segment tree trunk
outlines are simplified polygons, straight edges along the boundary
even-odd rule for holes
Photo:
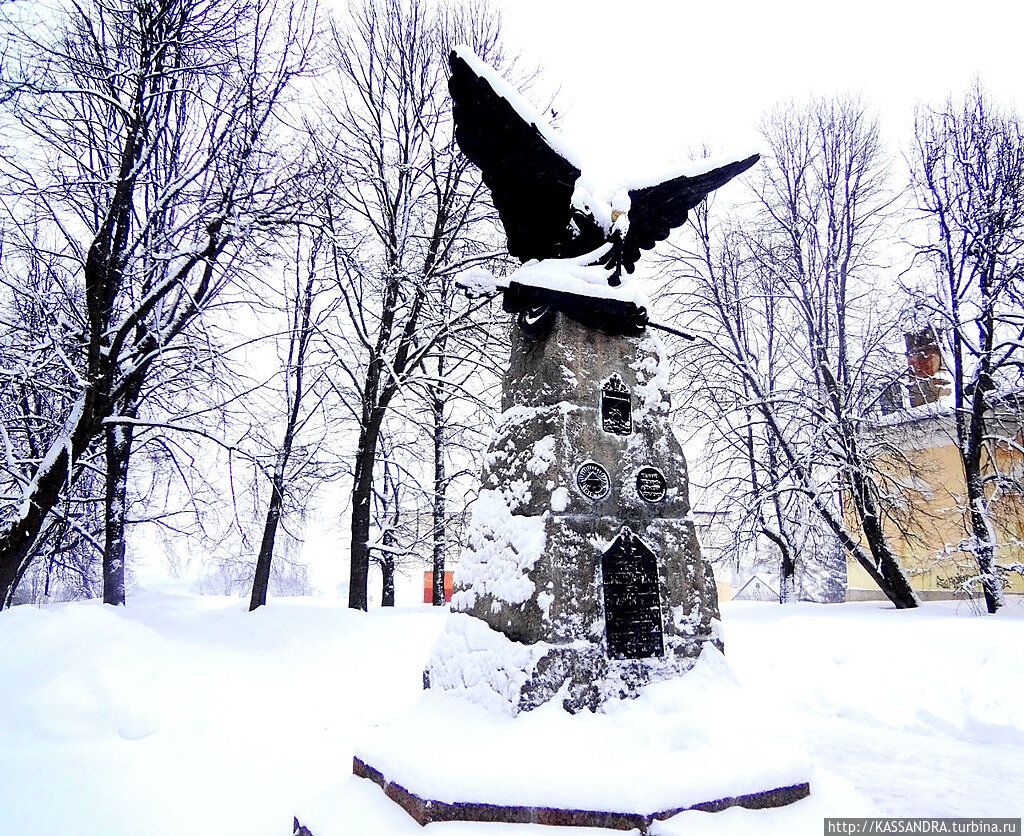
[[[982,455],[986,404],[984,393],[994,387],[987,370],[983,368],[979,375],[970,405],[971,410],[967,433],[966,444],[961,448],[968,502],[969,530],[973,536],[975,557],[978,563],[982,586],[988,613],[995,613],[1003,604],[1002,580],[999,574],[995,557],[996,538],[990,519],[982,469]]]
[[[764,525],[760,531],[773,542],[780,552],[780,576],[779,599],[780,604],[790,603],[795,600],[795,563],[792,551],[784,535],[773,531]],[[776,517],[779,523],[781,528],[781,517]]]
[[[371,497],[373,482],[373,471],[380,423],[377,419],[361,430],[357,450],[352,495],[349,595],[349,608],[367,610],[367,591],[369,560],[369,542],[371,522]]]
[[[290,336],[289,353],[289,362],[286,368],[286,381],[291,375],[292,385],[286,424],[271,480],[271,494],[260,549],[257,558],[249,609],[250,612],[266,604],[277,528],[279,524],[283,505],[285,479],[299,421],[299,415],[304,392],[305,360],[311,327],[310,322],[314,292],[315,272],[311,267],[302,294],[296,298],[296,305],[302,304],[297,329],[293,326]]]
[[[0,609],[11,606],[20,583],[33,560],[32,543],[26,553],[15,559],[19,562],[12,561],[9,570],[7,566],[0,564]],[[48,568],[47,585],[49,582],[49,570]]]
[[[106,605],[125,605],[125,567],[126,545],[125,530],[127,477],[132,449],[134,426],[130,424],[106,424],[104,428],[106,460],[104,520],[103,585],[103,600]],[[139,411],[136,397],[126,397],[120,416],[133,420]]]
[[[873,560],[866,560],[867,555],[853,553],[883,592],[897,608],[913,608],[919,606],[918,598],[887,540],[875,501],[871,496],[868,483],[862,474],[855,470],[850,473],[851,494],[863,533]]]
[[[870,496],[868,481],[861,473],[854,471],[850,476],[854,504],[860,525],[873,561],[867,564],[861,556],[855,555],[863,567],[867,570],[881,590],[897,608],[913,608],[919,606],[919,600],[886,537],[876,501]]]
[[[95,435],[93,400],[85,394],[74,408],[61,436],[52,443],[47,456],[32,482],[25,492],[19,515],[0,531],[0,608],[9,606],[16,586],[27,569],[31,559],[33,547],[48,514],[57,502],[68,475]]]
[[[257,558],[249,608],[250,612],[266,604],[276,533],[280,519],[283,501],[283,474],[275,470],[272,486],[272,491],[259,552]]]
[[[837,428],[849,467],[848,482],[858,520],[872,559],[865,563],[864,555],[854,552],[854,556],[869,573],[881,590],[897,608],[917,608],[919,600],[887,538],[877,499],[872,492],[872,482],[866,474],[868,470],[861,455],[856,426],[844,416],[842,392],[827,362],[822,358],[818,365],[836,416]],[[840,369],[846,366],[843,353],[846,347],[840,347]]]
[[[787,534],[778,491],[773,489],[771,506],[778,529],[777,536],[764,525],[764,533],[774,541],[780,553],[780,579],[779,598],[781,604],[791,603],[796,600],[795,575],[795,550],[792,540]],[[778,452],[775,444],[769,440],[767,447],[767,455],[773,486],[778,480],[779,467]]]
[[[779,595],[781,604],[793,603],[796,599],[795,576],[795,565],[791,553],[788,549],[784,549],[781,554],[780,577],[780,588]]]
[[[446,510],[446,476],[444,455],[445,449],[444,418],[443,414],[444,404],[438,391],[434,391],[432,399],[434,459],[433,531],[433,583],[432,606],[442,606],[445,602],[445,553],[447,542],[447,533],[445,516]]]
[[[393,381],[381,391],[381,378],[384,368],[383,351],[391,337],[399,286],[398,274],[393,272],[388,280],[384,303],[384,312],[377,344],[368,367],[362,391],[362,412],[353,478],[351,522],[349,594],[349,608],[367,610],[367,590],[370,555],[369,544],[372,510],[373,471],[384,415],[396,385]],[[393,373],[398,375],[399,364],[393,360],[391,367]]]
[[[395,563],[393,555],[385,554],[382,558],[380,562],[382,577],[382,592],[381,607],[395,607]]]
[[[385,548],[379,561],[382,575],[382,590],[381,607],[395,607],[395,558],[393,553],[386,550],[397,546],[397,538],[389,527],[383,534],[382,541]],[[400,513],[396,498],[393,523],[398,525]]]
[[[986,500],[980,478],[968,479],[968,496],[970,504],[970,522],[976,543],[975,554],[978,564],[987,610],[990,614],[996,612],[1004,603],[1003,597],[1002,580],[999,574],[995,557],[995,539],[988,514]],[[976,484],[972,489],[972,482]]]

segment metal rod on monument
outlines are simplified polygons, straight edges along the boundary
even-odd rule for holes
[[[664,331],[678,336],[690,341],[695,341],[697,336],[664,324],[651,321],[647,321],[647,325],[656,329]]]

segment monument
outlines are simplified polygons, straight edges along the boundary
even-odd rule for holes
[[[424,673],[425,686],[456,690],[479,689],[481,652],[494,658],[484,679],[513,713],[536,707],[568,687],[562,701],[566,710],[597,709],[606,699],[633,696],[649,681],[683,673],[716,636],[717,596],[711,569],[701,557],[689,509],[685,459],[669,425],[666,365],[640,293],[622,282],[644,251],[666,237],[708,193],[755,164],[758,155],[720,165],[704,165],[661,182],[601,195],[591,186],[558,138],[494,72],[466,49],[450,55],[452,99],[457,141],[469,159],[479,166],[507,231],[509,252],[528,264],[500,286],[505,309],[518,315],[508,371],[503,381],[502,418],[488,450],[468,544],[456,572],[453,608],[485,623],[496,634],[486,651],[478,649],[477,625],[453,620]]]
[[[706,652],[712,669],[723,651],[714,574],[700,553],[690,512],[686,461],[670,426],[667,358],[652,329],[675,330],[651,321],[643,294],[628,279],[642,253],[666,237],[708,193],[754,165],[758,155],[720,164],[703,163],[658,183],[599,194],[553,132],[494,71],[463,47],[450,55],[455,137],[466,156],[479,167],[507,232],[509,252],[524,264],[504,281],[480,274],[465,277],[468,291],[502,293],[504,308],[516,316],[509,366],[503,382],[501,416],[486,455],[467,545],[455,573],[452,612],[423,672],[430,713],[450,711],[446,757],[428,740],[410,744],[417,724],[358,749],[353,772],[376,781],[420,823],[464,819],[641,828],[681,810],[786,804],[809,793],[801,758],[773,751],[761,759],[776,764],[770,778],[747,765],[747,743],[715,748],[696,717],[672,711],[637,739],[621,707],[653,684],[683,677]],[[535,741],[534,713],[551,720],[550,707],[557,706],[565,742]],[[605,765],[566,796],[550,793],[552,783],[594,761]],[[518,795],[507,790],[516,759],[533,764],[529,779],[514,771]],[[595,740],[606,735],[617,742],[612,758]],[[487,726],[487,716],[502,717],[514,725]],[[544,765],[537,763],[536,748],[545,750]],[[654,785],[651,794],[628,788]]]

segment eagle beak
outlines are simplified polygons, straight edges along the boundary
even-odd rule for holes
[[[614,224],[617,221],[619,217],[626,213],[621,210],[613,209],[611,213],[611,219]]]

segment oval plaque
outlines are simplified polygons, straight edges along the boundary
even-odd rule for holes
[[[607,470],[597,462],[587,461],[578,468],[576,476],[576,481],[579,491],[587,498],[593,501],[598,501],[605,498],[610,493],[610,478]]]
[[[666,479],[660,470],[652,466],[646,466],[639,469],[636,476],[636,487],[638,495],[645,501],[649,503],[657,503],[663,500],[666,494],[667,486]]]

